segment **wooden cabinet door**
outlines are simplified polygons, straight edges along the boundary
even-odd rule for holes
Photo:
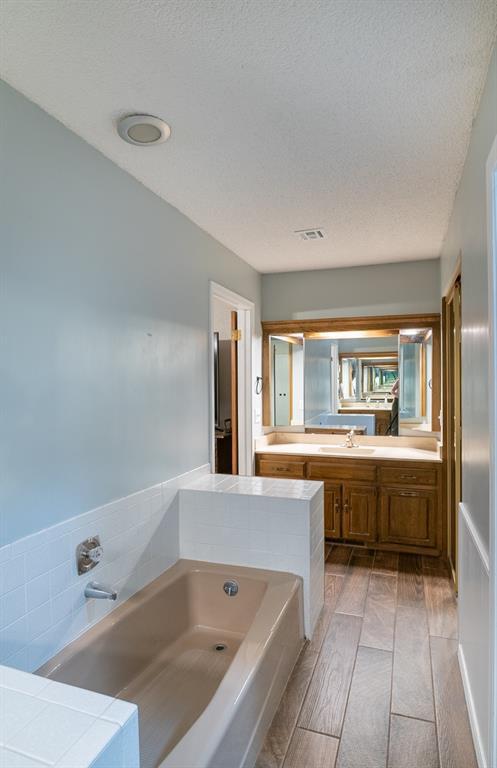
[[[342,536],[347,539],[372,542],[376,540],[376,507],[377,499],[376,488],[372,486],[350,484],[343,484],[342,495]]]
[[[416,546],[435,547],[437,543],[437,491],[433,489],[421,489],[383,488],[380,497],[380,514],[379,539],[381,543],[402,544]]]
[[[324,498],[324,529],[325,537],[332,538],[341,538],[341,484],[325,483]]]

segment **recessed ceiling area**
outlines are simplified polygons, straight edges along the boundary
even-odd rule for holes
[[[439,256],[466,153],[473,119],[486,74],[497,21],[497,5],[491,0],[205,0],[3,0],[1,13],[0,74],[7,81],[261,272],[274,272],[427,259]],[[145,148],[124,143],[115,131],[119,117],[136,113],[161,116],[173,129],[169,141]],[[327,236],[305,240],[295,232],[322,229]]]

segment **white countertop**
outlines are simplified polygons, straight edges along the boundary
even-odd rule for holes
[[[302,442],[293,442],[291,443],[279,443],[267,445],[258,448],[255,453],[266,454],[305,455],[322,458],[341,458],[373,460],[419,461],[442,462],[438,451],[428,450],[406,446],[365,445],[359,446],[359,450],[349,449],[336,445]]]
[[[383,403],[373,404],[366,404],[368,403],[359,404],[359,403],[355,405],[340,405],[338,409],[340,413],[340,411],[344,411],[357,412],[380,411],[391,412],[392,408],[392,403],[387,404]]]

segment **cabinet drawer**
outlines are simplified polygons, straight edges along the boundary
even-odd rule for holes
[[[379,468],[379,482],[383,485],[399,484],[406,485],[422,485],[435,486],[437,483],[437,470],[434,468],[425,468],[395,467],[385,467],[383,466]]]
[[[263,476],[278,476],[298,478],[305,478],[305,462],[281,460],[276,459],[270,460],[262,459],[259,463],[259,474]]]
[[[325,462],[319,462],[311,461],[308,465],[308,478],[315,480],[326,480],[324,479],[362,481],[371,483],[376,481],[376,467],[373,465],[365,465],[361,459],[354,464],[333,463],[333,461]]]

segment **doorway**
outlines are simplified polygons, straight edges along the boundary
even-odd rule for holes
[[[458,523],[459,505],[462,499],[462,408],[461,385],[461,277],[458,273],[443,303],[444,323],[444,381],[445,397],[444,420],[444,444],[446,448],[446,486],[445,490],[447,517],[447,552],[454,582],[457,591],[458,533]]]
[[[210,363],[211,409],[210,427],[211,439],[210,463],[213,473],[252,475],[253,459],[252,436],[252,400],[251,381],[252,355],[253,303],[218,284],[210,282]]]

